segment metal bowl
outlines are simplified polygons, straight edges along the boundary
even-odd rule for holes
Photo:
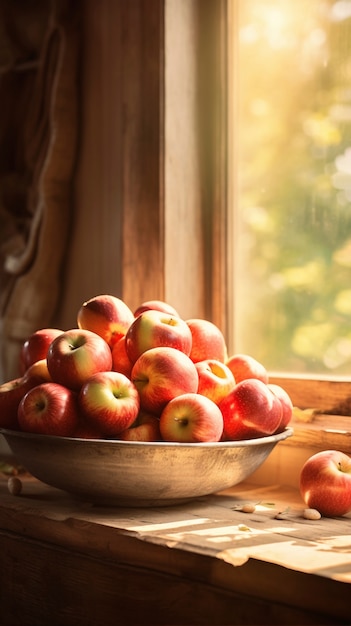
[[[292,435],[292,428],[286,428],[283,432],[276,435],[241,441],[187,444],[164,442],[139,442],[70,438],[31,434],[1,429],[0,433],[4,436],[16,459],[28,472],[41,481],[93,503],[112,506],[160,506],[175,504],[220,491],[238,484],[247,478],[263,463],[277,443]]]

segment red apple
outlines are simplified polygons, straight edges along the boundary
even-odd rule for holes
[[[102,337],[91,331],[80,329],[72,329],[62,333],[51,344],[48,351],[47,360],[48,369],[53,381],[68,387],[74,390],[79,390],[82,384],[94,374],[98,372],[111,370],[112,366],[112,355],[110,347]]]
[[[118,372],[108,371],[94,374],[90,379],[85,382],[81,388],[79,395],[79,404],[81,412],[86,418],[88,422],[96,427],[107,436],[112,437],[116,436],[127,428],[131,426],[137,417],[139,411],[140,403],[139,395],[136,388],[129,378]]]
[[[351,511],[351,458],[346,454],[340,451],[334,450],[324,450],[311,456],[303,465],[300,475],[300,490],[302,498],[308,507],[316,509],[324,516],[329,517],[342,516]]]
[[[31,378],[18,377],[18,378],[8,381],[0,385],[0,427],[15,430],[19,428],[17,415],[20,402],[27,392],[37,384],[37,380],[33,381],[33,379]]]
[[[261,363],[251,356],[246,354],[234,354],[226,360],[226,364],[232,372],[237,383],[241,382],[242,380],[255,378],[267,384],[268,382],[268,373],[265,367]]]
[[[42,359],[29,366],[23,376],[4,383],[0,387],[0,427],[17,430],[19,426],[17,417],[18,407],[21,400],[28,391],[34,387],[42,383],[50,380],[50,376],[47,367],[46,359]]]
[[[173,398],[184,393],[192,392],[196,393],[198,388],[198,374],[195,365],[186,354],[174,348],[166,347],[157,347],[146,351],[138,358],[133,367],[131,375],[132,380],[138,390],[140,397],[141,408],[145,411],[156,415],[160,414],[167,403]]]
[[[112,349],[112,369],[125,375],[130,378],[133,364],[131,362],[127,354],[125,344],[125,336],[123,336],[115,343]]]
[[[229,394],[220,402],[219,407],[222,411],[224,423],[223,439],[228,440],[239,440],[252,438],[274,434],[281,423],[282,411],[281,402],[263,382],[257,379],[248,379],[239,382]]]
[[[142,313],[136,318],[127,331],[125,340],[126,344],[126,351],[132,363],[134,363],[142,353],[151,348],[160,347],[171,347],[179,350],[188,355],[190,354],[192,342],[192,338],[190,330],[185,321],[178,317],[156,310],[149,310]]]
[[[92,424],[88,422],[86,418],[80,415],[77,427],[71,437],[85,439],[104,439],[105,437],[104,433],[102,433],[101,429]]]
[[[26,393],[19,404],[18,411],[18,421],[21,430],[32,433],[59,436],[72,436],[78,424],[78,415],[77,394],[73,391],[59,384],[52,382],[48,382],[36,386]]]
[[[101,336],[111,348],[117,342],[120,337],[124,336],[131,323],[134,321],[134,314],[124,301],[112,295],[97,295],[82,304],[78,311],[77,318],[78,327],[82,329],[89,330]]]
[[[149,413],[146,413],[141,411],[132,426],[128,428],[119,434],[118,438],[125,441],[140,441],[149,442],[161,440],[161,436],[158,417]]]
[[[293,415],[293,404],[291,399],[288,393],[281,386],[276,384],[271,383],[267,385],[270,390],[278,397],[281,403],[282,407],[282,417],[277,432],[281,432],[287,427],[291,420]]]
[[[44,328],[36,331],[28,337],[21,348],[20,357],[20,366],[22,375],[27,370],[29,366],[47,356],[48,349],[53,340],[64,331],[54,328]]]
[[[208,359],[215,359],[225,363],[227,357],[227,349],[225,339],[221,330],[213,323],[207,320],[194,318],[195,319],[188,319],[186,322],[191,332],[192,338],[192,346],[190,354],[190,358],[195,362],[202,361]]]
[[[163,410],[160,417],[160,429],[162,437],[165,441],[171,441],[185,443],[214,442],[220,441],[223,430],[223,419],[222,414],[218,406],[211,400],[205,396],[195,393],[186,393],[175,398],[168,403]]]
[[[159,300],[150,300],[144,302],[137,307],[134,312],[134,316],[137,317],[142,313],[148,310],[157,310],[168,314],[176,317],[180,317],[177,311],[171,305],[166,302]]]
[[[203,395],[209,398],[217,404],[234,388],[235,384],[234,376],[228,367],[222,362],[215,359],[208,359],[202,361],[196,362],[195,366],[198,372],[199,380],[198,393]]]

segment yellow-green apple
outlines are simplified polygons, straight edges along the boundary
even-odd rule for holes
[[[268,388],[278,397],[281,402],[282,408],[282,414],[281,421],[277,430],[277,432],[281,432],[287,427],[291,420],[293,415],[293,404],[291,399],[289,395],[284,388],[279,385],[271,383],[268,383]]]
[[[29,366],[47,356],[48,349],[53,340],[63,332],[62,330],[55,328],[44,328],[36,331],[29,336],[23,343],[20,353],[20,369],[22,374],[27,370]]]
[[[18,431],[19,426],[17,417],[19,404],[22,399],[29,390],[37,384],[37,378],[35,381],[31,378],[18,377],[9,381],[5,382],[0,385],[0,427]]]
[[[180,317],[178,313],[175,308],[166,302],[161,300],[150,300],[142,303],[136,308],[134,312],[134,316],[137,317],[142,313],[148,310],[157,310],[162,312],[167,313],[173,316]]]
[[[125,302],[116,296],[106,294],[95,296],[83,303],[79,309],[77,315],[77,319],[78,327],[84,329],[94,332],[102,337],[111,348],[116,343],[120,337],[124,336],[128,328],[134,319],[134,314]]]
[[[211,400],[205,396],[195,393],[186,393],[175,398],[168,402],[161,414],[160,419],[160,429],[162,437],[165,441],[169,441],[185,443],[214,442],[220,441],[223,430],[223,419],[222,414],[218,406]]]
[[[112,369],[125,375],[130,378],[132,368],[132,364],[127,354],[125,344],[125,336],[123,336],[115,343],[112,349]]]
[[[184,393],[191,392],[196,393],[198,388],[198,374],[195,365],[187,355],[183,352],[174,348],[159,346],[143,352],[134,364],[131,375],[131,379],[139,392],[141,409],[152,414],[159,416],[166,404],[173,398]]]
[[[225,339],[223,334],[217,325],[207,320],[203,319],[194,318],[186,320],[186,322],[191,332],[192,338],[192,346],[190,354],[190,358],[195,362],[196,362],[208,359],[214,359],[225,362],[227,358],[227,348]]]
[[[127,428],[131,426],[137,417],[140,406],[140,401],[138,392],[136,388],[129,378],[119,372],[109,371],[96,373],[84,383],[79,392],[79,406],[82,413],[91,424],[97,427],[107,436],[112,437],[116,436]]]
[[[180,318],[157,310],[147,310],[136,317],[134,321],[130,326],[125,337],[125,341],[126,351],[133,365],[140,355],[148,349],[162,346],[175,348],[187,355],[191,353],[192,339],[191,332],[186,322]]]
[[[223,437],[224,440],[237,440],[248,439],[274,434],[281,423],[282,409],[281,403],[278,397],[272,393],[265,383],[257,379],[246,379],[236,384],[233,390],[220,402],[219,407],[222,412],[224,422]]]
[[[52,381],[52,379],[48,369],[47,363],[47,359],[43,358],[31,364],[27,369],[23,375],[24,379],[33,379],[34,383],[39,384],[43,382],[48,382]]]
[[[237,383],[241,382],[242,380],[255,378],[267,384],[269,379],[267,371],[263,364],[250,355],[237,353],[231,356],[226,360],[226,364],[232,372]]]
[[[159,441],[161,440],[161,436],[158,417],[154,415],[140,411],[134,423],[128,428],[119,434],[118,438],[125,441],[142,441],[146,442]]]
[[[50,345],[47,356],[47,363],[48,369],[53,381],[68,387],[74,390],[79,390],[82,384],[94,374],[98,372],[111,370],[112,366],[112,353],[110,347],[101,336],[91,331],[82,329],[71,329],[60,334]]]
[[[234,388],[235,384],[234,376],[229,368],[222,362],[215,359],[207,359],[195,363],[199,379],[198,393],[203,395],[209,398],[217,404]]]
[[[59,384],[52,382],[47,382],[36,386],[26,393],[22,399],[18,408],[18,422],[21,430],[26,432],[49,435],[60,436],[72,436],[78,424],[78,414],[77,393]]]
[[[337,450],[324,450],[309,457],[303,466],[300,475],[300,490],[302,498],[308,507],[316,509],[324,516],[329,517],[342,516],[351,511],[351,458],[346,454]]]

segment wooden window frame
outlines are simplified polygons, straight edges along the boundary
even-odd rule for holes
[[[169,301],[185,318],[204,317],[215,322],[226,332],[226,209],[224,177],[225,142],[224,123],[220,110],[224,105],[223,77],[219,75],[221,47],[218,27],[224,23],[220,18],[224,3],[220,0],[103,0],[99,3],[88,0],[82,6],[81,126],[80,149],[75,178],[75,215],[71,238],[72,242],[66,261],[64,298],[57,316],[57,324],[67,328],[81,303],[96,292],[111,292],[124,299],[132,309],[144,300],[155,298]]]

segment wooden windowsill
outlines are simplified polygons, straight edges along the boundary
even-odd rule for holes
[[[282,443],[287,446],[313,448],[317,450],[330,449],[334,449],[342,451],[351,455],[351,418],[349,417],[315,413],[309,417],[309,413],[302,412],[299,418],[294,417],[291,423],[294,432],[293,436]]]
[[[300,377],[270,375],[270,382],[280,385],[287,391],[294,405],[294,417],[291,424],[294,430],[294,435],[283,444],[289,447],[306,448],[318,450],[329,449],[336,449],[351,454],[351,400],[350,381],[345,379],[333,380],[321,377],[299,376]]]
[[[240,624],[244,623],[267,624],[350,624],[351,610],[349,599],[351,578],[350,515],[337,519],[305,520],[302,515],[304,506],[297,490],[279,485],[262,486],[243,484],[216,495],[204,497],[182,505],[144,509],[98,507],[79,501],[30,477],[23,477],[23,490],[19,497],[9,495],[7,488],[7,479],[3,476],[0,481],[0,548],[3,554],[0,581],[3,592],[0,608],[1,623],[15,623],[7,620],[25,610],[38,623],[42,623],[56,611],[57,624],[64,618],[66,624],[77,624],[77,612],[95,611],[98,602],[100,623],[115,624],[115,610],[119,611],[120,623]],[[238,509],[245,502],[255,502],[256,510],[248,515]],[[283,512],[283,519],[275,519],[278,512]],[[82,592],[85,598],[84,610],[81,604]],[[45,595],[39,592],[45,582]],[[56,599],[62,594],[61,605]]]

